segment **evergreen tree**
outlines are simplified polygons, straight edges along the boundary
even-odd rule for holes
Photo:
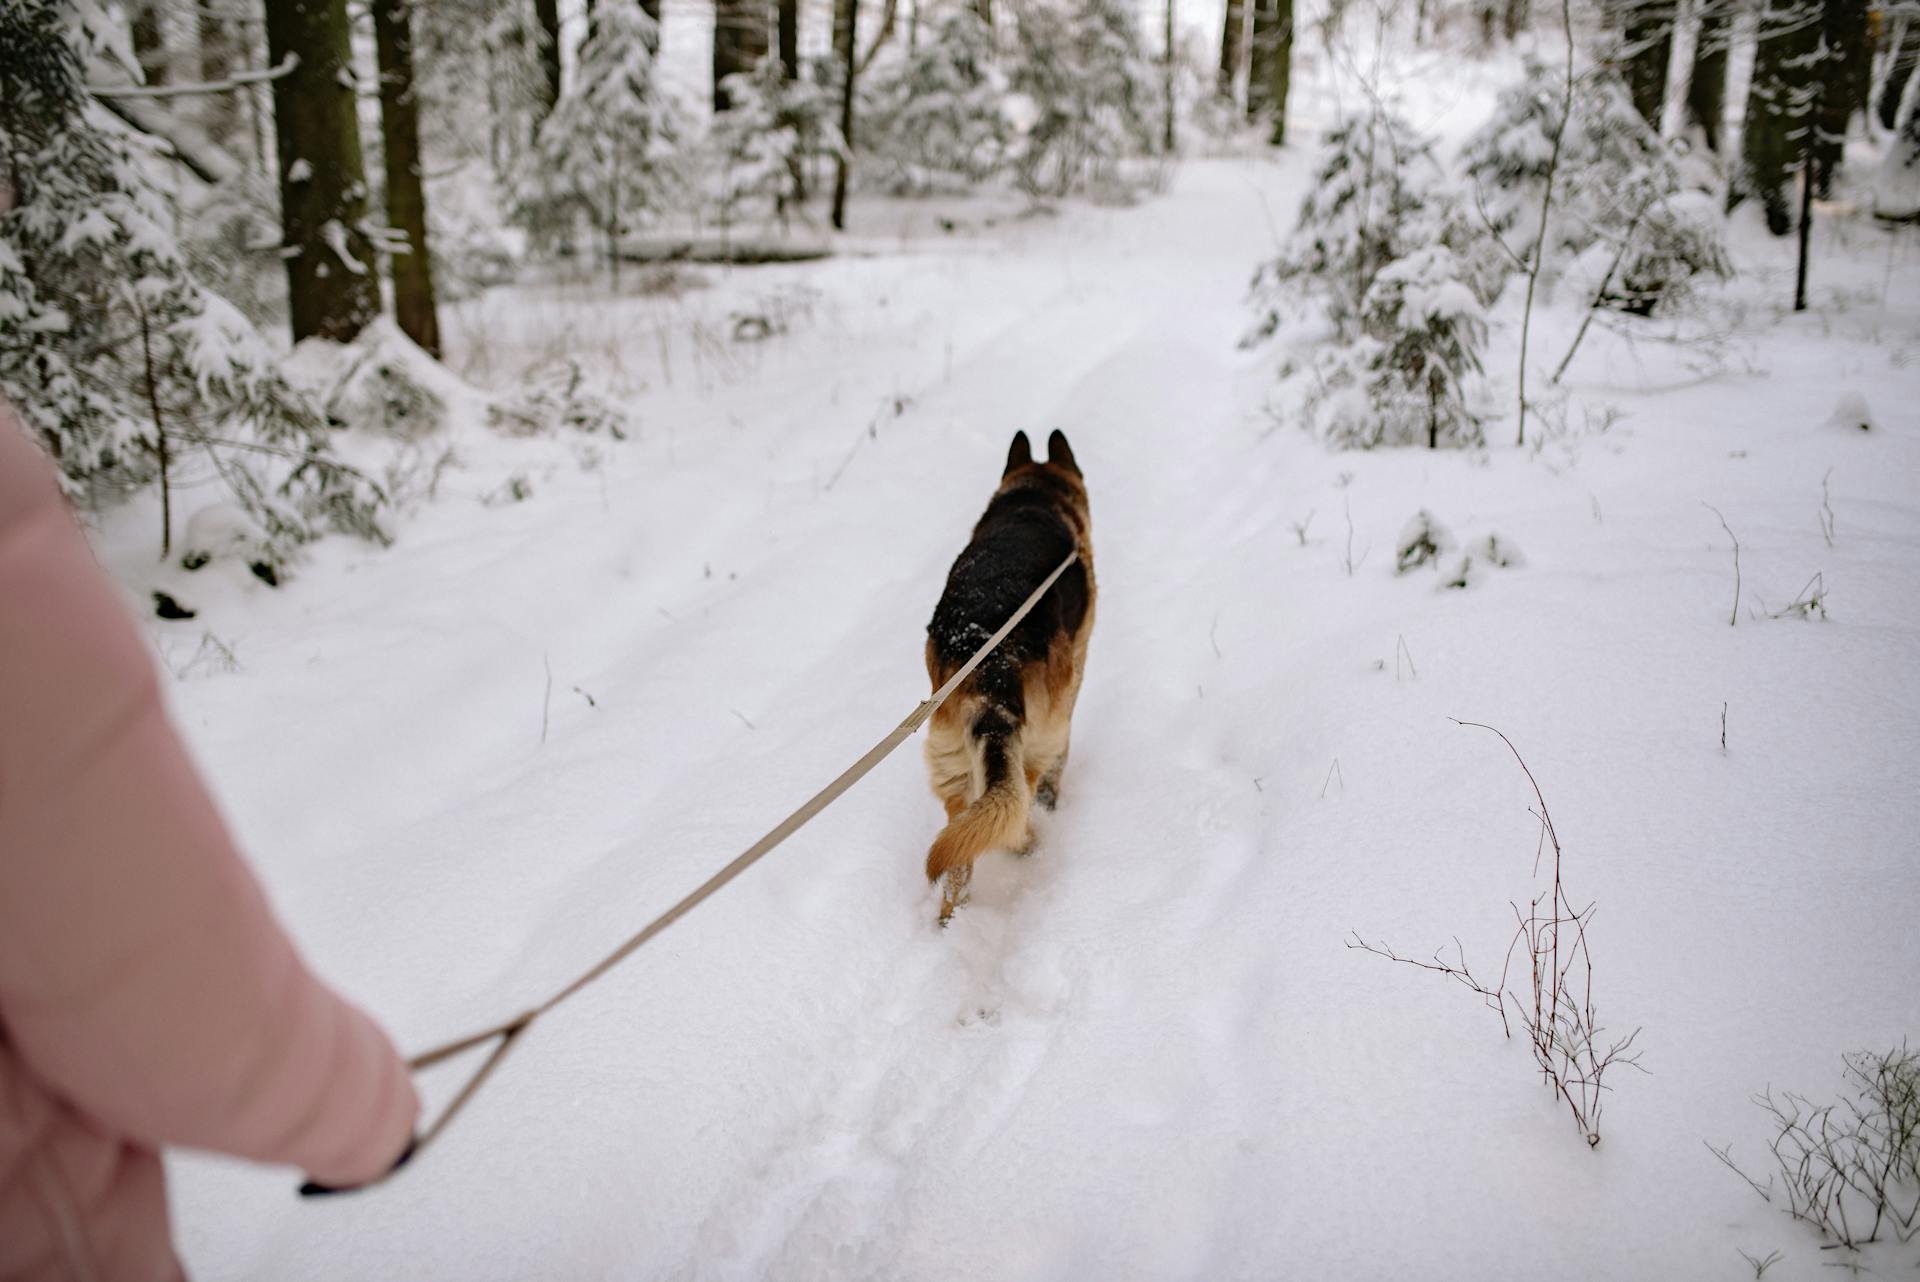
[[[1565,95],[1562,69],[1529,63],[1525,79],[1499,96],[1493,117],[1467,140],[1462,155],[1465,171],[1492,226],[1519,256],[1545,255],[1543,264],[1565,264],[1598,247],[1601,257],[1615,265],[1606,304],[1642,314],[1684,294],[1694,276],[1724,277],[1728,263],[1717,224],[1699,216],[1697,193],[1688,192],[1668,149],[1634,106],[1624,83],[1604,69],[1577,78],[1572,99],[1572,116],[1562,133],[1560,123]],[[1544,245],[1535,244],[1539,209],[1557,132],[1561,137],[1553,210]]]
[[[269,55],[275,66],[294,58],[293,70],[272,83],[292,335],[297,340],[312,336],[350,342],[381,310],[373,247],[366,232],[367,194],[351,64],[350,31],[345,0],[267,0],[265,7]]]
[[[867,149],[885,170],[890,187],[901,193],[924,193],[943,185],[978,183],[1003,164],[1011,136],[1003,106],[1008,84],[994,63],[992,33],[972,9],[947,10],[928,38],[903,60],[877,74],[868,106]]]
[[[720,164],[718,201],[723,222],[730,223],[759,204],[767,215],[784,219],[789,207],[805,196],[800,178],[810,157],[840,151],[839,134],[833,123],[835,105],[827,88],[810,80],[790,79],[779,59],[768,57],[750,74],[731,76],[726,85],[732,108],[714,121],[708,141]]]
[[[661,212],[683,183],[677,151],[685,131],[677,113],[660,87],[656,73],[657,25],[633,0],[599,0],[591,36],[581,48],[575,79],[543,124],[515,182],[515,218],[542,240],[565,241],[581,218],[600,233],[617,281],[619,237],[631,226]]]
[[[383,541],[380,491],[330,455],[323,419],[277,372],[271,350],[244,317],[193,279],[171,231],[171,219],[150,181],[132,135],[91,105],[82,85],[81,53],[69,44],[69,11],[60,0],[19,0],[0,9],[0,47],[7,50],[9,73],[0,101],[0,173],[12,174],[12,208],[0,208],[0,391],[54,458],[70,496],[99,508],[133,491],[157,483],[162,496],[162,552],[170,545],[172,485],[185,467],[213,475],[259,527],[272,566],[328,524]]]
[[[1017,176],[1024,190],[1037,194],[1064,195],[1088,181],[1116,183],[1121,161],[1150,151],[1154,146],[1156,89],[1134,13],[1124,0],[1066,0],[1062,5],[1038,5],[1021,16],[1011,77],[1012,88],[1030,98],[1037,116],[1016,149]]]
[[[422,175],[411,32],[411,0],[371,0],[379,72],[386,201],[389,225],[406,236],[405,252],[393,254],[391,264],[396,319],[402,331],[431,355],[440,356],[440,340],[432,278],[426,200]]]
[[[1419,443],[1467,445],[1481,440],[1480,423],[1466,401],[1464,381],[1480,369],[1478,352],[1487,337],[1483,308],[1492,291],[1474,280],[1485,234],[1470,220],[1433,154],[1432,145],[1394,115],[1377,110],[1343,121],[1329,136],[1294,232],[1277,259],[1259,268],[1252,292],[1259,317],[1246,345],[1271,338],[1285,317],[1317,301],[1333,326],[1333,334],[1283,371],[1314,427],[1345,449]]]

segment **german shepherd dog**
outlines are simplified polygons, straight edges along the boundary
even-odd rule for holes
[[[1035,799],[1050,810],[1056,802],[1094,617],[1095,587],[1087,494],[1081,471],[1062,431],[1049,437],[1047,461],[1036,463],[1024,431],[1014,437],[999,487],[952,569],[928,627],[927,665],[934,690],[949,680],[1073,550],[1080,556],[994,652],[990,653],[931,718],[926,753],[933,790],[944,804],[949,821],[930,849],[926,866],[929,882],[945,878],[940,921],[944,924],[967,893],[973,861],[993,848],[1026,854],[1033,842],[1029,816]]]

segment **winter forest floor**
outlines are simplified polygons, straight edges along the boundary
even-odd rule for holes
[[[1751,1277],[1739,1254],[1784,1253],[1769,1278],[1822,1276],[1833,1255],[1715,1162],[1707,1141],[1761,1167],[1769,1132],[1748,1096],[1771,1085],[1832,1096],[1845,1052],[1919,1035],[1920,421],[1915,412],[1920,260],[1862,220],[1829,222],[1812,312],[1788,318],[1791,246],[1740,239],[1742,321],[1710,351],[1593,334],[1542,447],[1514,449],[1510,409],[1485,451],[1331,453],[1268,409],[1273,353],[1238,351],[1249,272],[1297,205],[1310,148],[1279,159],[1188,161],[1164,195],[1127,210],[973,202],[955,233],[874,205],[832,262],[725,270],[683,294],[610,297],[601,285],[516,286],[456,308],[449,365],[481,385],[560,349],[633,386],[639,437],[620,445],[511,440],[459,425],[443,494],[388,552],[333,539],[278,593],[239,576],[202,594],[198,621],[152,626],[183,726],[286,920],[318,968],[419,1050],[537,1001],[706,876],[857,756],[925,695],[921,629],[1017,428],[1067,431],[1090,481],[1101,598],[1070,770],[1032,858],[989,857],[971,903],[943,933],[920,867],[940,817],[912,743],[773,856],[529,1035],[451,1132],[388,1187],[319,1204],[295,1200],[290,1174],[187,1154],[171,1160],[181,1250],[202,1279],[1049,1279]],[[1533,880],[1532,794],[1499,740],[1448,717],[1498,725],[1537,774],[1564,843],[1573,898],[1600,906],[1590,934],[1601,1022],[1639,1035],[1646,1074],[1616,1068],[1593,1152],[1490,1011],[1445,980],[1342,947],[1352,930],[1419,957],[1456,940],[1492,971]],[[1396,535],[1424,507],[1465,543],[1495,532],[1525,557],[1448,591],[1432,569],[1394,575]],[[152,551],[131,515],[104,531],[104,553],[133,588]],[[1515,298],[1508,297],[1488,385],[1510,401]],[[1871,433],[1826,424],[1838,398],[1857,390],[1877,415]],[[1563,351],[1579,315],[1561,304],[1536,323],[1540,351]],[[1819,572],[1830,617],[1771,619]],[[782,315],[786,334],[736,342],[734,316]],[[525,503],[478,502],[516,472],[532,484]],[[1865,1258],[1889,1274],[1911,1265],[1912,1246]],[[1709,502],[1740,537],[1740,619],[1730,544]]]

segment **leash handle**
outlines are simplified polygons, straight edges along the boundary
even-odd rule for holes
[[[833,802],[922,726],[986,657],[1009,635],[1080,556],[1078,550],[1070,552],[993,635],[937,690],[875,746],[740,855],[620,945],[600,961],[538,1005],[509,1020],[416,1055],[407,1064],[412,1073],[429,1069],[466,1051],[498,1039],[497,1045],[432,1125],[418,1136],[389,1171],[365,1184],[335,1188],[309,1182],[299,1189],[303,1197],[325,1196],[375,1187],[393,1176],[443,1132],[477,1092],[519,1038],[539,1018],[609,972],[644,945],[766,855]]]

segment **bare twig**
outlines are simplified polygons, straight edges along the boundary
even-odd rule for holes
[[[1831,506],[1829,483],[1833,469],[1829,468],[1822,478],[1822,499],[1820,519],[1821,532],[1828,548],[1834,547],[1835,529],[1835,515]]]
[[[1730,626],[1737,626],[1738,608],[1741,589],[1740,562],[1740,544],[1723,515],[1714,505],[1703,503],[1719,520],[1732,541],[1735,579],[1735,591],[1730,616]]]
[[[1334,782],[1338,781],[1344,793],[1344,779],[1337,756],[1332,761],[1320,798],[1325,799],[1329,789]]]
[[[543,668],[545,672],[545,684],[543,696],[542,719],[540,741],[542,745],[547,741],[549,726],[550,705],[552,686],[552,673],[549,659],[547,655],[543,653]]]

